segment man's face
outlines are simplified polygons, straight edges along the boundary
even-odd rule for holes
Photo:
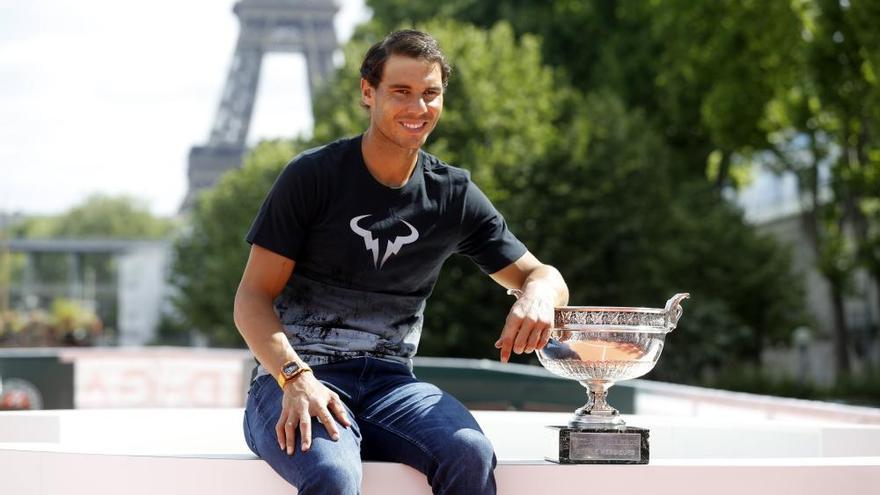
[[[408,150],[417,150],[423,145],[439,119],[442,111],[443,101],[442,75],[440,65],[420,59],[396,55],[392,55],[385,63],[381,81],[375,89],[365,80],[361,79],[362,102],[370,107],[371,129],[377,132],[377,136],[386,140],[392,144]]]

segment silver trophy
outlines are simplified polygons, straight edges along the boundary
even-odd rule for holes
[[[566,426],[552,426],[548,428],[555,441],[547,453],[547,460],[563,463],[600,463],[643,464],[649,462],[648,430],[626,425],[616,409],[606,401],[609,388],[617,382],[640,377],[653,369],[662,351],[666,335],[675,328],[683,311],[680,303],[690,295],[682,292],[669,299],[664,308],[568,306],[554,308],[554,323],[548,344],[537,353],[543,366],[554,374],[579,381],[587,390],[588,402],[577,410]]]

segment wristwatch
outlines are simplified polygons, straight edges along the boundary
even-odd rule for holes
[[[286,383],[296,378],[303,373],[312,371],[308,365],[304,363],[301,364],[295,361],[290,361],[281,366],[281,370],[277,376],[276,379],[280,387],[283,389]]]

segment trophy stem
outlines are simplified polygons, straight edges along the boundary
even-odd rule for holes
[[[584,406],[576,410],[574,416],[569,422],[569,426],[580,427],[593,427],[601,425],[613,425],[615,426],[624,425],[624,422],[620,416],[619,411],[607,403],[607,396],[608,390],[615,382],[601,381],[582,381],[581,384],[587,388],[588,400]]]

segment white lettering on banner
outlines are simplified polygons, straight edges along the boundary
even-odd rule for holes
[[[156,407],[240,407],[244,406],[243,362],[239,359],[209,359],[190,357],[127,356],[123,358],[103,356],[77,356],[74,360],[75,383],[74,384],[75,408]]]

